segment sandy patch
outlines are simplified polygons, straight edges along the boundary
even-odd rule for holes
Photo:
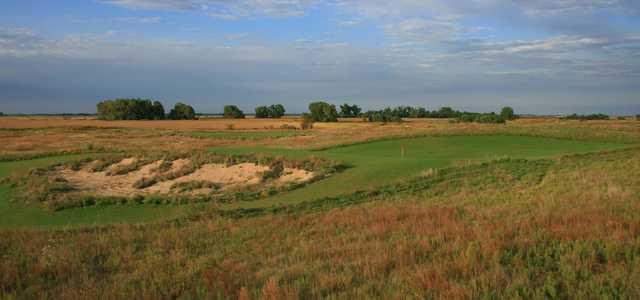
[[[256,165],[251,163],[244,163],[227,167],[228,166],[221,164],[210,164],[204,165],[193,173],[170,181],[166,181],[158,183],[143,190],[146,192],[167,193],[171,191],[171,186],[176,183],[194,181],[206,181],[213,182],[221,186],[222,190],[245,185],[253,185],[261,183],[261,174],[269,169],[268,167]]]
[[[60,169],[58,174],[69,182],[78,190],[84,192],[89,192],[105,196],[131,196],[139,194],[149,194],[153,193],[168,194],[177,191],[170,189],[174,184],[195,181],[203,181],[215,183],[222,191],[263,184],[267,186],[279,186],[291,183],[299,183],[311,180],[314,176],[313,172],[299,169],[285,168],[281,177],[274,181],[262,182],[262,174],[270,169],[269,167],[249,163],[245,163],[229,166],[222,164],[207,164],[202,166],[193,173],[171,180],[159,182],[144,189],[136,189],[133,184],[144,178],[149,179],[159,174],[158,167],[162,164],[161,160],[143,166],[138,170],[122,175],[109,176],[109,171],[119,167],[129,165],[137,162],[137,158],[127,158],[101,172],[90,172],[91,167],[99,162],[95,161],[88,164],[79,171],[74,171],[70,169]],[[186,165],[190,163],[190,159],[180,159],[173,161],[171,169],[162,174],[166,174],[180,170]],[[214,190],[207,187],[187,192],[193,194],[209,193]]]
[[[276,181],[280,184],[294,183],[298,183],[310,181],[314,176],[315,173],[300,169],[285,168],[281,177]]]
[[[100,195],[113,196],[131,196],[140,192],[137,189],[133,188],[133,184],[140,179],[144,177],[148,178],[153,175],[153,170],[160,165],[161,161],[157,161],[146,165],[135,171],[122,175],[108,176],[106,171],[102,172],[90,172],[88,168],[84,168],[78,171],[74,171],[69,169],[63,169],[59,171],[59,175],[65,179],[77,189],[81,191],[94,192]],[[125,164],[131,164],[132,160],[123,160]]]

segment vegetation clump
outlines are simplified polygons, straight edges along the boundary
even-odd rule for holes
[[[283,117],[285,113],[285,109],[283,105],[279,104],[274,104],[276,105],[264,106],[260,106],[255,108],[255,118],[270,118],[277,119]]]
[[[567,120],[578,120],[582,121],[591,120],[609,120],[611,116],[604,114],[596,114],[584,115],[572,114],[563,117],[560,119]]]
[[[310,118],[315,122],[338,122],[338,114],[335,105],[329,104],[325,102],[320,101],[309,104]]]
[[[114,100],[106,100],[97,104],[97,118],[101,120],[158,120],[165,119],[164,109],[161,103],[157,101],[153,102],[147,99],[118,99]]]
[[[356,105],[350,105],[346,103],[342,105],[340,105],[340,117],[345,118],[356,118],[361,117],[362,113],[362,108]]]
[[[306,113],[305,112],[302,116],[302,120],[300,124],[300,128],[303,130],[305,130],[312,129],[313,127],[314,122],[313,118],[310,114]]]
[[[168,115],[168,119],[175,120],[195,120],[196,118],[196,114],[194,108],[181,102],[175,104],[174,108],[172,109]]]
[[[457,120],[460,122],[473,122],[487,124],[502,124],[506,123],[506,119],[501,115],[494,113],[473,113],[465,112],[461,113]]]
[[[234,105],[225,105],[223,114],[224,118],[233,119],[242,119],[246,118],[244,112]]]
[[[515,113],[513,108],[508,106],[502,108],[500,115],[502,118],[502,119],[510,121],[512,120],[516,120],[518,117]]]

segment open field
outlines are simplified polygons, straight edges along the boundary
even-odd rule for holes
[[[233,158],[233,162],[218,166],[205,180],[217,186],[222,179],[217,174],[234,170],[248,159],[294,161],[330,162],[346,166],[328,176],[292,189],[248,199],[218,201],[210,197],[200,202],[142,201],[102,202],[50,211],[38,204],[18,200],[23,187],[10,185],[7,179],[0,187],[0,297],[37,298],[213,298],[268,299],[325,297],[332,298],[636,298],[640,297],[640,198],[640,122],[633,120],[589,121],[582,122],[551,119],[523,119],[503,125],[460,124],[442,120],[410,120],[397,124],[379,124],[354,121],[317,125],[311,130],[280,129],[282,124],[299,127],[299,120],[229,120],[105,122],[93,120],[65,120],[1,118],[0,178],[25,178],[33,167],[70,173],[87,168],[100,157],[146,158],[148,162],[130,167],[134,160],[115,160],[101,172],[65,177],[71,185],[111,180],[128,192],[131,182],[121,180],[140,175],[160,165],[158,150],[170,153],[207,153],[217,160]],[[180,174],[184,182],[205,178],[196,173]],[[246,170],[270,171],[257,163],[246,166]],[[129,154],[148,153],[153,159]],[[70,169],[49,167],[57,163]]]

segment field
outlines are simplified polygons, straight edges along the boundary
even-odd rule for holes
[[[640,144],[640,122],[633,120],[589,121],[564,121],[552,118],[521,119],[502,125],[463,124],[440,120],[409,120],[396,124],[366,123],[350,120],[334,123],[316,123],[313,130],[298,130],[299,120],[292,118],[277,120],[119,121],[107,122],[88,119],[0,118],[0,178],[4,178],[0,191],[0,298],[235,298],[244,299],[317,298],[640,298]],[[115,201],[95,201],[49,209],[51,200],[27,201],[22,199],[38,186],[23,178],[49,176],[69,165],[79,169],[116,155],[109,167],[123,169],[123,175],[85,177],[103,181],[131,175],[154,163],[211,156],[197,168],[224,161],[227,168],[253,162],[265,172],[275,169],[274,161],[287,166],[303,166],[326,176],[274,191],[275,179],[264,179],[254,196],[214,197],[212,192],[198,201],[154,195]],[[119,158],[147,158],[147,162],[129,170],[118,164]]]

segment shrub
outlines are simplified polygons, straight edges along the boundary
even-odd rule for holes
[[[149,120],[164,119],[164,109],[161,103],[157,101],[153,102],[147,99],[118,99],[114,100],[107,100],[97,103],[97,118],[101,120]]]
[[[314,122],[313,119],[310,114],[305,113],[305,114],[302,115],[302,120],[300,125],[302,130],[312,129],[313,127]]]
[[[168,116],[169,119],[174,120],[192,120],[196,119],[196,117],[195,110],[191,106],[178,102],[180,103],[176,103],[174,107],[171,111]]]
[[[513,108],[507,106],[502,108],[500,115],[504,120],[513,120],[517,119],[517,115],[515,115]]]
[[[637,114],[635,117],[637,121],[640,121],[640,114]]]
[[[265,171],[262,175],[262,181],[266,181],[272,179],[277,179],[281,177],[283,173],[284,169],[284,165],[281,161],[277,161],[273,163],[272,164],[269,170]]]
[[[318,101],[320,102],[314,102],[309,105],[309,109],[311,117],[314,122],[337,122],[338,114],[335,105],[331,105],[325,102]]]
[[[561,118],[561,119],[568,120],[579,120],[583,121],[588,120],[609,120],[610,118],[611,117],[605,114],[595,114],[585,115],[571,114],[573,115],[568,115]]]
[[[245,116],[242,110],[240,110],[237,106],[233,105],[226,105],[224,108],[224,112],[223,114],[224,118],[235,119],[241,119],[245,118]]]
[[[503,124],[507,121],[501,116],[494,113],[473,113],[465,112],[460,114],[457,120],[460,122],[466,122],[468,123],[473,122],[489,124]]]
[[[285,113],[285,109],[283,105],[279,104],[274,104],[276,105],[266,106],[260,106],[255,108],[255,117],[258,118],[281,118]]]

